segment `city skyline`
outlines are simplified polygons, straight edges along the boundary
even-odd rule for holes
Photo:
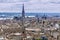
[[[30,12],[37,13],[60,13],[60,0],[0,0],[0,12],[21,12],[22,10],[22,4],[24,4],[25,8],[25,12],[29,12],[30,14]]]

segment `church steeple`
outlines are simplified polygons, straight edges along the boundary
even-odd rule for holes
[[[36,15],[37,21],[39,24],[39,17],[40,16]]]
[[[26,37],[25,30],[25,25],[24,27],[25,19],[25,14],[24,5],[23,3],[22,10],[22,34],[25,34],[22,36]]]
[[[42,18],[45,19],[47,19],[47,15],[45,13]]]
[[[24,5],[23,3],[22,10],[22,17],[25,18],[25,14]]]

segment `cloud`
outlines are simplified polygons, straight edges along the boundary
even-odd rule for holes
[[[22,2],[28,2],[28,0],[0,0],[0,3],[11,3]]]
[[[49,3],[56,4],[60,4],[60,0],[49,0]]]
[[[45,0],[45,1],[44,0],[35,0],[36,1],[32,0],[26,3],[25,7],[26,6],[27,11],[29,11],[29,12],[54,12],[55,13],[56,12],[57,13],[57,12],[60,12],[60,4],[55,4],[50,2],[54,2],[52,0]],[[55,1],[54,1],[55,2]]]
[[[25,7],[25,11],[28,12],[57,12],[55,13],[60,12],[60,0],[6,0],[8,1],[4,0],[0,0],[0,12],[21,12],[22,8],[22,4],[24,3]]]
[[[21,7],[23,7],[19,4],[17,4],[13,3],[15,4],[10,3],[6,4],[8,3],[1,3],[0,6],[0,12],[19,12],[17,11],[21,12]]]

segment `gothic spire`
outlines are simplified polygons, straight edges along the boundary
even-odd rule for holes
[[[24,5],[23,3],[22,10],[22,16],[24,19],[25,15]]]

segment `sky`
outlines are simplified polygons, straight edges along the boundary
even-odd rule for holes
[[[32,13],[30,12],[35,13],[60,13],[60,0],[0,0],[0,12],[21,12],[22,10],[22,4],[24,4],[25,8],[25,12]]]

